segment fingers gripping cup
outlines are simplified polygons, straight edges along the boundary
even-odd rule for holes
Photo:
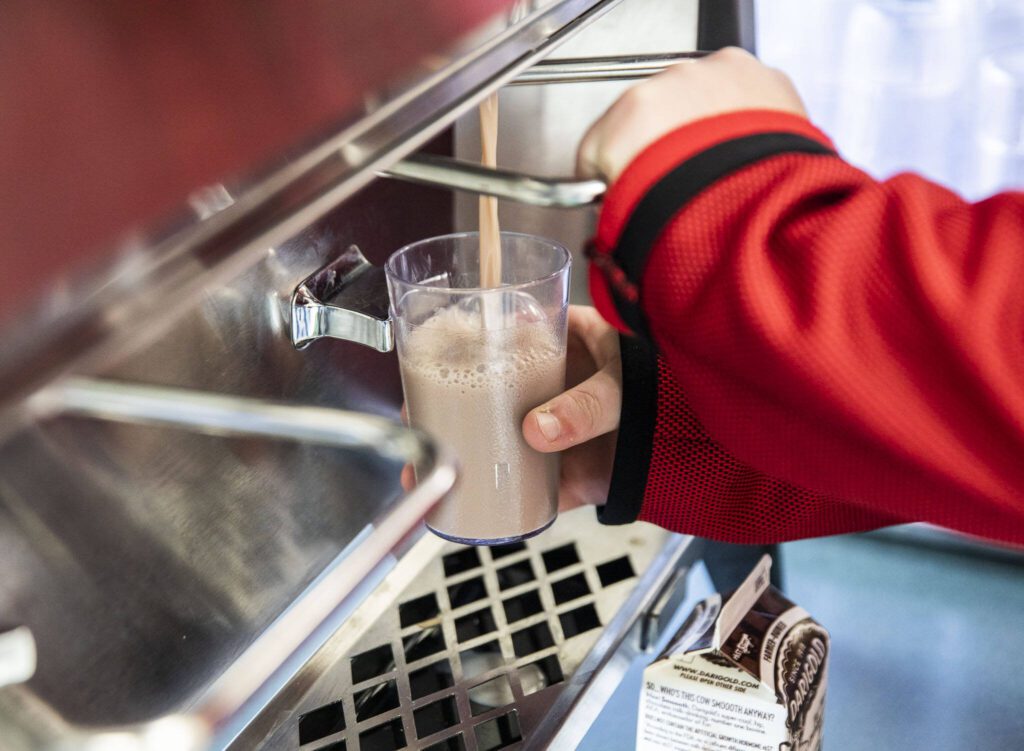
[[[467,544],[500,544],[527,538],[544,530],[554,521],[557,511],[559,455],[540,453],[527,446],[520,427],[528,411],[559,394],[564,388],[570,255],[562,245],[535,236],[502,232],[501,237],[501,287],[481,289],[478,233],[455,234],[416,242],[393,253],[385,267],[409,422],[451,448],[459,459],[462,473],[454,491],[428,516],[427,527],[443,538]]]

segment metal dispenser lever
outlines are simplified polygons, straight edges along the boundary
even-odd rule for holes
[[[542,177],[507,170],[487,168],[475,163],[429,154],[415,154],[396,163],[378,175],[415,183],[466,191],[542,207],[573,208],[600,203],[607,189],[606,183],[597,179],[582,180],[566,177]],[[673,65],[695,61],[710,54],[704,50],[680,53],[586,58],[569,58],[544,61],[525,71],[508,85],[544,85],[639,79],[654,75]]]
[[[497,197],[535,206],[566,208],[586,206],[600,202],[607,189],[606,183],[598,179],[578,180],[570,178],[548,178],[529,175],[507,170],[487,168],[476,163],[430,154],[415,154],[397,163],[379,175],[432,186],[444,187]]]
[[[368,262],[354,244],[345,253],[304,280],[292,295],[291,339],[297,349],[303,349],[315,340],[325,337],[354,341],[386,353],[394,348],[393,326],[388,308],[389,302],[383,270]],[[536,176],[503,169],[491,169],[475,163],[438,155],[412,154],[378,175],[415,183],[477,193],[542,207],[575,208],[600,203],[608,186],[603,180]],[[569,58],[544,61],[520,74],[510,85],[543,85],[638,79],[655,74],[672,65],[693,61],[709,54],[702,51],[679,53],[589,58]]]

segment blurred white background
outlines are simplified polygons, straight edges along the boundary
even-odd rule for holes
[[[793,76],[814,120],[832,137],[845,157],[880,178],[908,170],[920,172],[975,200],[1002,189],[1024,187],[1024,0],[756,0],[759,57]]]

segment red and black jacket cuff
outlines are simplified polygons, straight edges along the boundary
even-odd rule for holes
[[[666,227],[693,198],[723,178],[771,156],[790,153],[835,154],[829,141],[805,119],[781,112],[753,111],[718,116],[680,127],[647,148],[628,167],[606,196],[596,238],[589,251],[592,299],[605,318],[627,335],[620,338],[623,374],[623,406],[608,501],[598,512],[599,520],[607,524],[627,524],[640,517],[647,488],[659,410],[659,360],[642,311],[641,282],[651,254]]]
[[[653,452],[659,405],[659,365],[654,347],[642,338],[620,335],[620,345],[623,379],[622,409],[608,500],[605,505],[598,508],[598,520],[610,525],[627,524],[636,521],[642,509]]]
[[[622,331],[650,338],[642,307],[641,285],[652,252],[669,223],[698,195],[722,179],[772,156],[795,153],[836,155],[828,139],[804,118],[776,111],[747,111],[720,115],[683,126],[646,148],[627,168],[606,195],[596,237],[589,250],[591,297],[603,316]]]

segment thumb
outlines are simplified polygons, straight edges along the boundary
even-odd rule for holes
[[[536,450],[544,452],[559,451],[617,429],[621,410],[621,387],[619,382],[607,369],[603,369],[573,388],[529,412],[523,421],[523,433],[528,444]]]

